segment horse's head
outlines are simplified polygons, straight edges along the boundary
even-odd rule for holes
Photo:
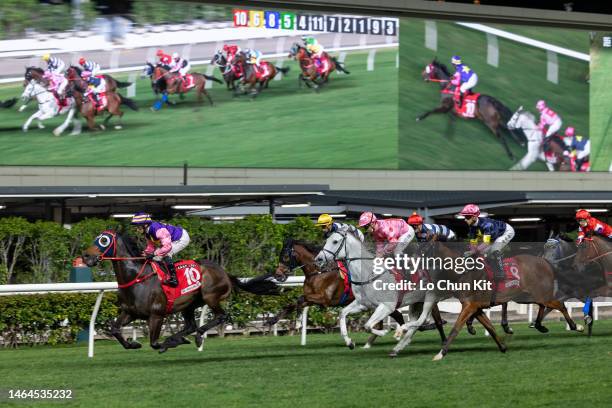
[[[80,67],[74,66],[71,65],[67,70],[66,72],[66,76],[68,80],[74,80],[81,79],[81,76],[82,70]]]
[[[513,115],[507,123],[507,127],[510,129],[516,129],[520,128],[519,124],[519,120],[522,115],[524,111],[522,104]]]
[[[221,66],[221,67],[225,66],[227,61],[221,50],[218,50],[214,55],[212,58],[210,63],[213,65]]]
[[[557,237],[550,237],[545,243],[543,248],[544,250],[542,257],[549,262],[554,264],[558,259],[562,258],[562,253],[561,240]]]
[[[434,82],[447,81],[450,79],[451,75],[447,68],[444,64],[439,62],[435,57],[430,63],[426,65],[422,72],[422,76],[423,80],[427,82],[432,81]]]
[[[24,103],[37,96],[39,93],[46,92],[46,90],[40,83],[33,79],[24,82],[24,90],[21,96],[21,98]]]
[[[317,255],[315,258],[315,263],[320,267],[322,267],[329,263],[339,260],[343,260],[347,258],[347,241],[349,238],[347,233],[334,232],[328,237],[322,250]]]
[[[153,74],[154,70],[154,66],[151,62],[147,61],[141,73],[141,78],[148,77],[150,78]]]
[[[30,66],[31,67],[26,67],[26,69],[24,77],[26,81],[36,80],[39,81],[42,79],[44,72],[41,68]]]
[[[87,266],[92,267],[106,258],[111,258],[117,256],[118,236],[116,232],[109,230],[107,230],[98,235],[94,240],[92,245],[85,250],[82,254],[82,258],[87,265]]]
[[[603,261],[606,256],[610,256],[610,253],[603,240],[596,236],[594,237],[588,237],[584,238],[577,248],[577,250],[573,265],[580,274],[584,273],[587,266],[592,263],[598,261]]]
[[[283,246],[280,253],[277,267],[274,273],[274,276],[277,281],[282,282],[286,281],[288,275],[294,270],[300,266],[297,261],[295,252],[294,247],[294,242],[290,237],[284,241]]]

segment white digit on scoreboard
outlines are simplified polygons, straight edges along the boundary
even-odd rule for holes
[[[276,21],[276,14],[274,13],[271,13],[267,14],[268,19],[267,23],[267,27],[276,27],[277,22]]]
[[[343,17],[341,21],[341,32],[346,33],[352,33],[353,29],[354,19],[352,18],[347,17]]]
[[[338,32],[339,18],[335,16],[327,16],[327,27],[326,31],[331,32]]]
[[[385,31],[385,35],[390,36],[395,36],[397,32],[396,21],[392,20],[384,20]]]
[[[236,12],[236,24],[239,26],[246,26],[248,22],[248,16],[247,11],[238,11],[240,12]]]
[[[382,34],[382,29],[381,25],[382,21],[378,19],[371,19],[370,22],[370,28],[369,32],[374,35],[378,35]]]

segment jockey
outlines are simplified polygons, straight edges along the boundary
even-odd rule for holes
[[[262,56],[262,53],[258,50],[245,49],[245,54],[247,58],[247,63],[251,64],[255,64],[259,69]]]
[[[142,212],[134,214],[131,224],[137,227],[138,232],[143,234],[147,240],[147,245],[141,255],[148,257],[153,256],[153,260],[158,261],[163,261],[169,273],[170,277],[162,283],[172,287],[176,287],[178,282],[172,256],[176,254],[186,247],[190,243],[190,238],[186,230],[180,227],[153,221],[150,214]],[[162,245],[157,248],[156,245]]]
[[[223,50],[226,54],[226,60],[228,65],[231,65],[237,53],[241,51],[240,47],[236,45],[227,45],[227,44],[223,46]]]
[[[49,85],[47,90],[52,91],[57,100],[59,105],[62,105],[64,100],[65,94],[65,90],[68,84],[68,80],[65,76],[54,73],[50,71],[45,71],[43,78],[48,81]]]
[[[78,63],[82,66],[85,71],[87,71],[91,72],[94,76],[98,74],[100,70],[100,65],[96,62],[91,60],[87,60],[83,57],[80,57]]]
[[[84,95],[85,96],[93,95],[97,111],[101,111],[105,108],[107,103],[106,92],[106,81],[103,76],[93,76],[90,71],[83,71],[80,76],[87,82],[89,86],[87,90]]]
[[[312,58],[314,63],[317,68],[318,72],[320,73],[323,67],[322,59],[324,55],[324,47],[314,37],[310,36],[304,36],[302,38],[304,42],[306,49]]]
[[[565,131],[565,136],[564,141],[571,151],[570,156],[572,160],[575,171],[589,171],[590,169],[589,159],[590,153],[590,141],[588,137],[580,135],[576,135],[574,127],[567,127]]]
[[[61,58],[51,56],[48,52],[42,56],[42,60],[46,62],[47,64],[47,71],[62,75],[64,70],[66,66],[63,60],[59,59]]]
[[[376,242],[376,256],[379,257],[386,255],[392,251],[394,255],[400,255],[408,245],[414,238],[415,234],[414,230],[407,222],[400,218],[394,218],[378,220],[372,212],[363,212],[359,219],[359,227],[363,227],[368,226],[368,230]]]
[[[505,276],[504,274],[503,261],[501,252],[504,247],[508,245],[515,235],[514,230],[510,225],[502,221],[483,217],[479,219],[480,211],[478,206],[474,204],[467,204],[459,214],[464,217],[469,227],[468,237],[472,248],[478,244],[478,237],[482,235],[483,246],[485,244],[485,255],[491,258],[491,262],[494,272],[494,278],[496,282],[495,289],[491,303],[495,303],[495,296],[497,288],[497,283],[503,281]],[[474,254],[473,249],[463,255],[470,256]]]
[[[447,241],[452,241],[456,238],[455,234],[451,229],[444,225],[423,223],[423,218],[418,213],[414,212],[408,219],[408,223],[415,231],[415,235],[417,242],[427,242],[432,240]]]
[[[539,100],[536,105],[537,110],[540,112],[540,118],[538,126],[540,130],[544,133],[545,132],[545,137],[548,137],[554,134],[561,129],[562,121],[559,115],[547,106],[544,100]],[[549,128],[545,131],[546,127]]]
[[[576,219],[579,225],[578,232],[578,237],[575,244],[579,245],[587,237],[596,234],[612,240],[612,226],[605,223],[592,216],[589,212],[583,209],[579,209],[576,214]]]
[[[364,236],[362,232],[356,227],[352,225],[338,222],[334,222],[333,218],[328,214],[321,214],[319,217],[315,226],[321,227],[326,237],[328,237],[331,233],[336,232],[345,233],[349,232],[356,236],[363,244],[364,240]]]
[[[179,54],[175,52],[172,56],[172,61],[170,65],[170,72],[178,72],[182,80],[187,79],[187,83],[186,88],[188,89],[194,86],[193,79],[192,75],[187,75],[191,67],[189,61],[179,56]]]
[[[454,84],[458,84],[459,94],[459,99],[458,104],[460,109],[462,107],[464,96],[470,92],[470,90],[476,86],[478,82],[478,77],[476,73],[469,67],[467,65],[463,64],[460,56],[456,55],[452,57],[451,62],[455,67],[455,73],[453,77]]]
[[[160,65],[161,64],[166,65],[168,66],[172,64],[172,57],[169,55],[164,53],[164,51],[160,49],[158,49],[156,53],[157,58],[158,57]]]

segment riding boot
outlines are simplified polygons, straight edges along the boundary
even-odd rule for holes
[[[177,279],[175,267],[171,257],[167,256],[163,258],[163,261],[168,271],[169,276],[163,283],[167,285],[167,286],[174,287],[178,286],[178,281]]]
[[[460,92],[459,97],[459,105],[458,103],[459,110],[461,110],[463,105],[463,101],[465,96],[465,93]]]
[[[490,263],[493,269],[494,277],[494,287],[492,296],[491,301],[491,305],[494,305],[496,302],[496,294],[497,296],[499,286],[504,282],[505,276],[503,265],[503,261],[502,256],[500,251],[493,251],[490,255]]]

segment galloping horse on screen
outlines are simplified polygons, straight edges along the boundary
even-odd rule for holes
[[[80,108],[80,114],[86,118],[89,130],[94,130],[96,127],[95,122],[95,118],[98,114],[102,114],[103,111],[107,111],[108,115],[100,126],[101,129],[105,129],[108,125],[110,120],[113,116],[118,116],[119,122],[115,125],[115,129],[122,129],[122,117],[124,113],[120,110],[120,105],[124,104],[134,111],[138,111],[138,107],[134,101],[115,92],[106,91],[105,93],[107,102],[105,107],[99,111],[92,94],[86,95],[88,84],[81,78],[73,75],[68,77],[69,85],[68,91],[74,96],[76,103]]]
[[[297,43],[294,43],[291,48],[288,56],[295,59],[300,66],[301,72],[298,78],[299,87],[303,83],[310,88],[311,87],[318,91],[319,87],[327,82],[331,73],[336,70],[349,75],[350,73],[341,62],[325,53],[324,58],[326,66],[324,68],[320,73],[314,61],[314,60],[303,46]]]
[[[584,239],[578,247],[573,265],[579,274],[583,276],[593,273],[593,269],[597,269],[596,276],[602,277],[605,285],[594,291],[590,295],[591,297],[600,296],[612,296],[612,243],[607,239],[597,236],[592,236]]]
[[[247,62],[247,55],[242,51],[235,55],[234,65],[238,66],[240,71],[244,73],[240,80],[240,84],[243,90],[243,94],[250,93],[251,97],[255,97],[260,93],[263,88],[268,88],[269,82],[276,76],[278,72],[285,73],[289,72],[289,67],[278,67],[271,63],[266,61],[261,61],[259,69],[253,64]],[[236,87],[233,95],[237,96],[239,93]]]
[[[245,282],[226,272],[220,265],[208,260],[180,262],[187,268],[177,269],[177,274],[185,274],[185,277],[179,277],[179,281],[184,280],[190,284],[192,291],[182,290],[180,296],[171,304],[164,290],[157,270],[159,264],[141,256],[140,252],[130,240],[114,231],[108,230],[103,232],[95,239],[94,244],[85,251],[82,256],[86,264],[91,267],[105,260],[111,261],[119,285],[118,296],[121,313],[112,325],[111,333],[122,345],[125,349],[140,349],[142,344],[124,339],[120,328],[137,319],[147,319],[151,347],[162,352],[189,342],[183,337],[196,332],[196,345],[201,346],[203,334],[210,329],[222,324],[230,318],[221,306],[221,302],[228,298],[233,290],[241,289],[259,295],[271,295],[278,294],[278,287],[264,277],[254,278]],[[166,339],[162,344],[158,342],[160,335],[164,317],[175,312],[181,312],[186,325],[182,330]],[[195,310],[206,304],[214,314],[214,318],[198,329],[195,319]]]
[[[188,93],[191,89],[195,89],[198,104],[203,102],[203,95],[205,95],[212,106],[214,104],[209,94],[206,89],[206,80],[210,80],[219,83],[223,82],[213,76],[199,73],[195,73],[187,74],[192,76],[193,80],[193,87],[187,87],[186,78],[182,78],[178,72],[170,72],[170,68],[168,66],[157,64],[154,68],[151,77],[153,84],[160,92],[168,94],[178,94],[182,97],[183,94]]]
[[[432,110],[426,112],[416,118],[417,121],[421,121],[433,113],[447,113],[452,112],[458,116],[477,118],[485,124],[497,138],[501,143],[505,151],[510,159],[514,160],[514,156],[499,129],[506,129],[517,143],[523,147],[525,143],[525,135],[519,130],[509,130],[506,124],[512,115],[512,111],[495,98],[484,94],[480,95],[475,104],[470,104],[467,94],[463,103],[464,107],[471,107],[469,111],[464,115],[460,115],[456,109],[455,94],[455,86],[451,84],[451,75],[445,65],[434,59],[431,63],[427,65],[422,73],[423,80],[427,82],[436,82],[440,83],[441,91],[441,100],[440,106]]]
[[[222,51],[217,51],[213,57],[210,62],[212,65],[216,65],[221,73],[226,84],[228,90],[236,90],[235,82],[241,78],[242,74],[236,70],[234,66],[228,63],[226,57],[224,56]]]
[[[354,300],[348,270],[341,275],[338,265],[328,269],[321,269],[315,263],[315,256],[320,252],[321,248],[305,242],[287,238],[284,243],[280,253],[278,265],[273,276],[280,282],[286,281],[288,275],[300,269],[304,272],[305,278],[303,286],[303,295],[299,297],[296,304],[290,304],[274,317],[267,322],[272,325],[276,323],[292,312],[301,313],[304,307],[312,305],[317,305],[325,307],[346,306]],[[432,314],[439,324],[441,339],[446,340],[439,311],[436,306]],[[389,315],[401,326],[405,323],[402,313],[396,310]],[[378,336],[372,334],[363,348],[369,348]]]

